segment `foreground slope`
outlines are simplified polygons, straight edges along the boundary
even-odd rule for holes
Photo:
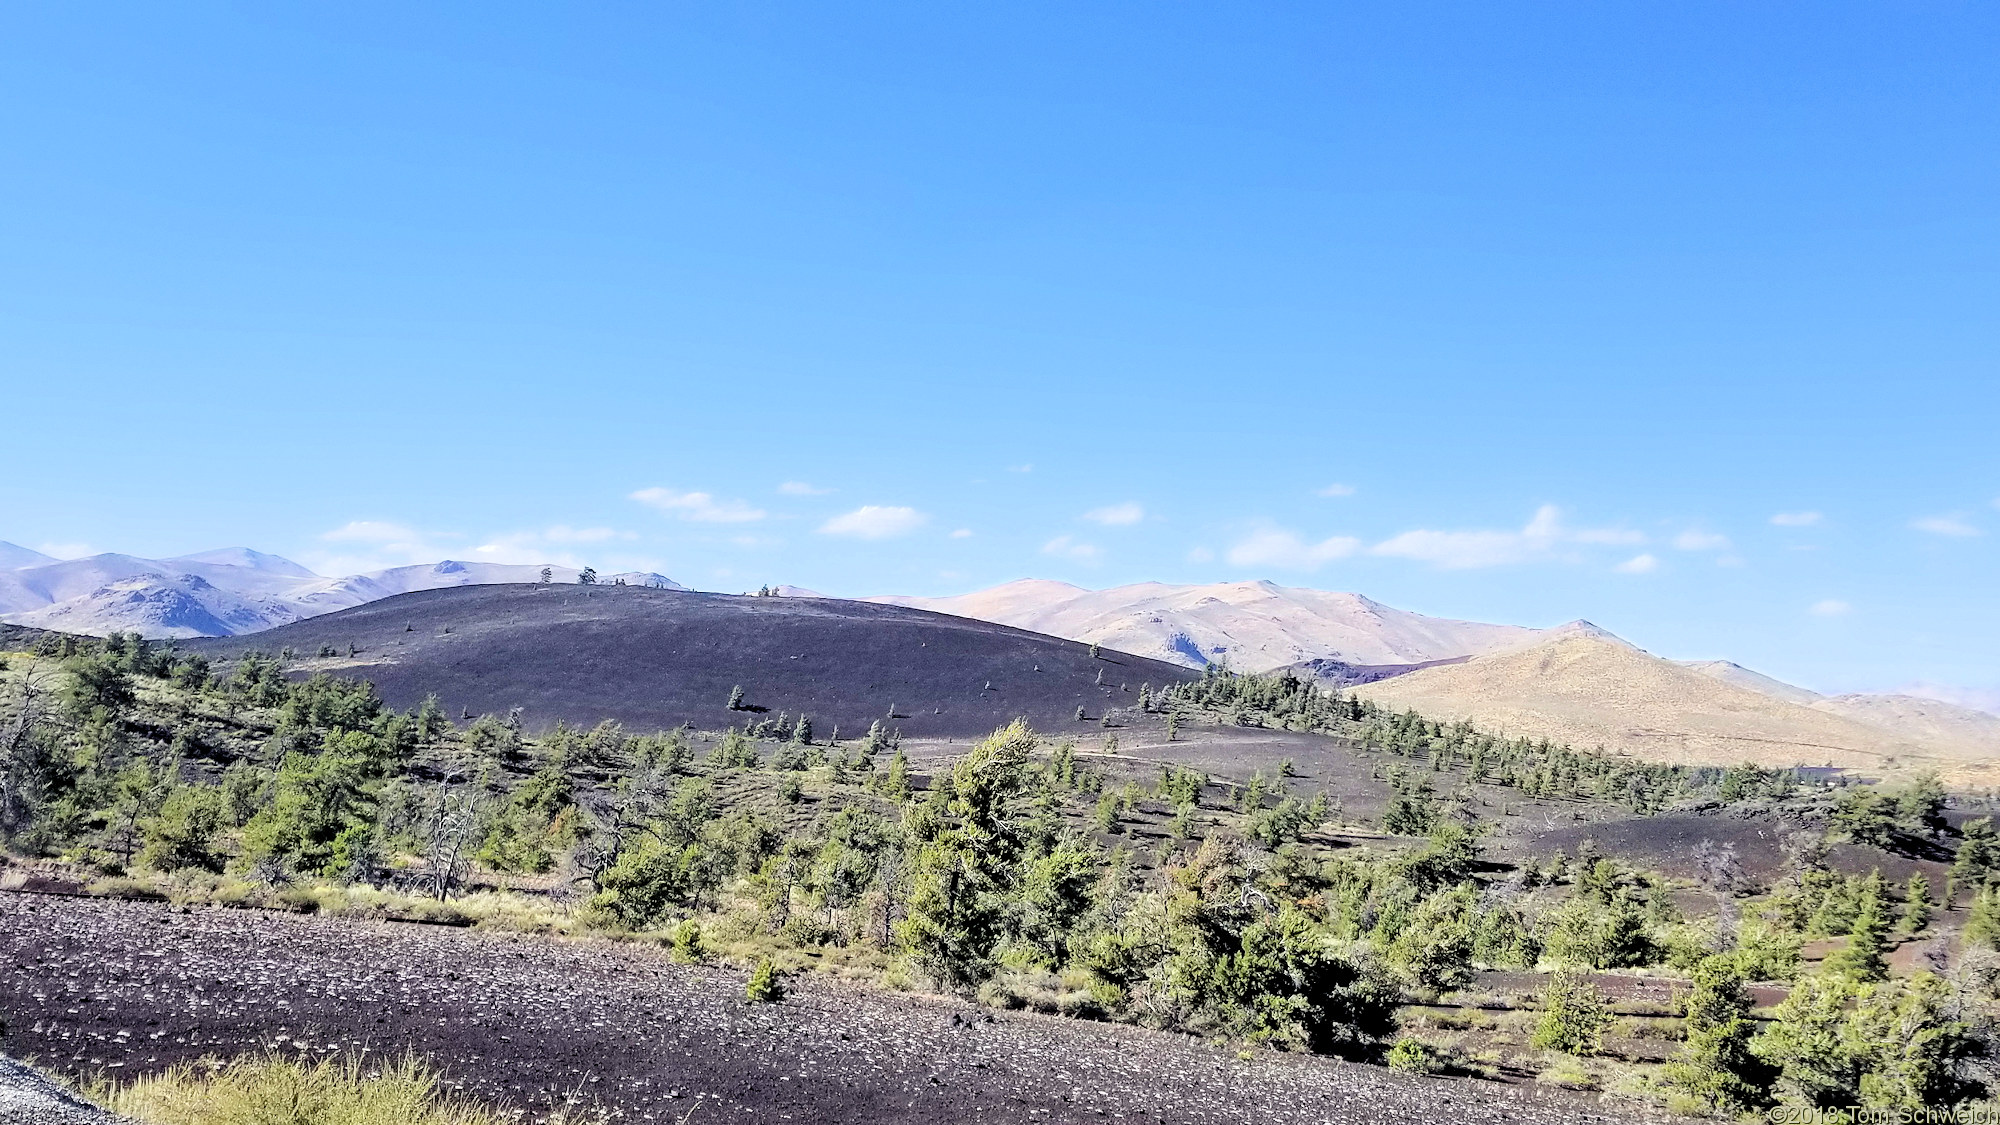
[[[935,610],[1103,645],[1197,668],[1214,662],[1241,672],[1264,672],[1318,659],[1368,666],[1414,664],[1491,652],[1535,640],[1542,632],[1531,628],[1436,618],[1388,607],[1356,594],[1286,587],[1263,581],[1190,586],[1144,583],[1094,591],[1047,580],[1023,580],[960,596],[944,598],[881,598],[872,600]]]
[[[897,710],[893,725],[912,736],[981,735],[1018,716],[1055,733],[1077,728],[1075,710],[1084,707],[1092,727],[1107,708],[1136,707],[1140,688],[1190,677],[1185,668],[1108,651],[1094,659],[1082,644],[1002,626],[906,608],[845,600],[734,596],[638,587],[516,584],[466,586],[397,596],[246,637],[197,641],[185,646],[217,656],[292,650],[307,668],[372,680],[390,704],[407,708],[434,692],[450,714],[504,713],[519,707],[530,730],[613,718],[637,730],[690,724],[712,730],[757,717],[726,709],[732,686],[742,685],[750,707],[809,713],[822,737],[836,724],[850,737]],[[330,647],[339,657],[311,658]]]
[[[1991,767],[2000,747],[1921,739],[1767,693],[1647,653],[1602,633],[1574,629],[1526,648],[1414,672],[1359,688],[1359,694],[1396,709],[1412,708],[1434,718],[1467,719],[1490,729],[1622,752],[1657,761],[1690,764],[1833,765],[1876,773],[1898,772],[1931,764],[1962,780],[1981,776]]]
[[[797,977],[782,1004],[747,1005],[741,972],[670,964],[656,947],[559,941],[273,914],[32,896],[0,891],[0,1013],[12,1026],[7,1048],[69,1075],[129,1077],[200,1059],[296,1048],[314,1057],[366,1048],[380,1057],[413,1050],[438,1061],[466,1093],[533,1111],[574,1093],[623,1120],[849,1122],[1394,1123],[1449,1121],[1610,1122],[1615,1116],[1580,1096],[1494,1083],[1436,1082],[1327,1058],[1267,1055],[1249,1060],[1195,1038],[1114,1025],[1016,1013],[987,1014],[944,999],[867,990],[815,975]]]

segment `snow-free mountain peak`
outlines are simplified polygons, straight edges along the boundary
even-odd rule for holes
[[[165,561],[235,566],[298,578],[311,579],[321,577],[314,572],[291,560],[245,547],[217,549],[173,558]]]
[[[544,566],[448,560],[333,578],[323,577],[288,559],[247,548],[227,548],[161,560],[111,553],[71,560],[47,559],[26,567],[0,570],[0,621],[86,634],[132,631],[155,637],[223,636],[254,632],[403,593],[462,585],[539,582]],[[681,589],[670,578],[649,571],[600,575],[600,582]],[[580,575],[575,568],[548,565],[551,582],[575,583]]]
[[[1388,607],[1357,594],[1286,587],[1264,580],[1195,585],[1143,583],[1095,591],[1047,580],[1022,580],[956,597],[872,599],[1011,625],[1197,667],[1220,663],[1238,671],[1257,672],[1328,659],[1356,665],[1413,664],[1495,651],[1531,641],[1542,634],[1538,629],[1430,617]]]
[[[53,557],[10,542],[0,541],[0,570],[9,570],[42,565],[58,561]]]

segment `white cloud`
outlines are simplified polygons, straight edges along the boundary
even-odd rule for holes
[[[1328,562],[1352,556],[1361,547],[1360,541],[1351,537],[1334,536],[1315,543],[1308,543],[1294,532],[1280,528],[1265,528],[1255,532],[1229,549],[1227,557],[1230,564],[1241,567],[1258,567],[1267,566],[1293,570],[1312,571]]]
[[[427,531],[387,521],[355,520],[321,534],[320,541],[339,545],[337,550],[304,552],[298,560],[320,574],[344,575],[374,571],[400,566],[440,561],[464,550],[461,536]]]
[[[653,487],[632,492],[629,498],[665,513],[690,521],[727,523],[752,522],[763,519],[767,513],[740,500],[719,501],[711,494],[704,492],[683,492],[661,487]]]
[[[1325,498],[1338,498],[1352,496],[1356,491],[1355,487],[1344,483],[1333,483],[1316,490],[1316,495]]]
[[[1523,562],[1543,558],[1559,557],[1561,547],[1579,545],[1638,545],[1647,542],[1645,534],[1628,529],[1608,528],[1571,529],[1563,526],[1559,509],[1553,505],[1543,505],[1520,531],[1477,530],[1463,531],[1415,530],[1403,533],[1370,547],[1370,554],[1428,562],[1442,569],[1472,569]]]
[[[320,539],[331,542],[357,542],[378,544],[422,540],[424,536],[413,528],[388,522],[357,520],[321,534]]]
[[[1032,463],[1025,463],[1017,465],[1007,466],[1006,471],[1014,473],[1028,473],[1032,472],[1034,467]]]
[[[973,531],[968,528],[960,528],[953,531],[949,534],[949,538],[956,539],[967,539],[973,537]]]
[[[1899,693],[1958,705],[2000,716],[2000,687],[1990,688],[1978,688],[1920,682],[1897,689]]]
[[[1699,551],[1724,550],[1730,548],[1730,540],[1724,535],[1690,529],[1682,532],[1673,539],[1673,545],[1678,549],[1685,551]]]
[[[1105,526],[1126,526],[1136,524],[1143,520],[1145,513],[1143,507],[1135,502],[1127,502],[1094,509],[1083,514],[1082,518]]]
[[[1798,512],[1780,512],[1770,517],[1770,523],[1775,526],[1784,527],[1808,527],[1818,525],[1822,520],[1822,514],[1817,511],[1800,511]]]
[[[799,481],[787,481],[780,484],[777,489],[780,494],[792,496],[817,496],[831,494],[834,489],[817,487],[807,482]]]
[[[1830,617],[1842,616],[1850,612],[1852,607],[1848,602],[1838,599],[1823,599],[1810,606],[1808,611],[1815,616]]]
[[[1215,557],[1214,551],[1207,546],[1197,546],[1189,551],[1186,557],[1189,562],[1196,563],[1204,563],[1212,561]]]
[[[1658,559],[1650,553],[1642,553],[1617,565],[1613,568],[1617,573],[1632,574],[1645,574],[1654,572],[1658,567]]]
[[[1911,521],[1910,526],[1914,529],[1941,536],[1963,538],[1980,536],[1982,532],[1958,514],[1950,514],[1918,518]]]
[[[50,542],[40,544],[36,549],[41,553],[57,559],[66,560],[86,557],[99,553],[93,546],[82,542]]]
[[[517,532],[495,537],[471,549],[482,561],[512,563],[555,563],[571,566],[585,565],[578,557],[560,549],[581,544],[602,544],[616,540],[637,538],[631,533],[608,528],[574,528],[560,524],[538,531]]]
[[[1042,553],[1083,562],[1096,562],[1102,557],[1103,551],[1096,546],[1073,540],[1070,536],[1064,535],[1051,540],[1043,546]]]
[[[635,538],[634,534],[603,527],[574,529],[561,524],[551,526],[539,534],[544,541],[555,543],[585,543],[602,542],[618,538]]]
[[[822,533],[866,539],[883,539],[907,534],[926,522],[927,516],[910,507],[867,505],[830,519],[817,530]]]

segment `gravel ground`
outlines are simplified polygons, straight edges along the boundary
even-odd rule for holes
[[[0,1009],[7,1053],[67,1074],[144,1072],[187,1060],[260,1050],[422,1052],[468,1092],[531,1109],[573,1093],[627,1121],[692,1121],[905,1122],[1434,1122],[1464,1120],[1555,1123],[1628,1121],[1636,1112],[1553,1091],[1483,1082],[1416,1078],[1335,1060],[1273,1054],[1247,1060],[1189,1037],[1112,1025],[973,1009],[943,999],[862,989],[823,978],[796,979],[782,1004],[746,1003],[740,973],[676,965],[647,948],[215,909],[178,912],[166,906],[0,892]]]
[[[125,1119],[116,1117],[81,1101],[39,1073],[4,1055],[0,1055],[0,1125],[128,1125]]]

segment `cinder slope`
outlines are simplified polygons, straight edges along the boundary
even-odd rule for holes
[[[1775,697],[1654,656],[1611,638],[1574,631],[1528,647],[1419,671],[1359,688],[1361,695],[1396,709],[1412,708],[1434,718],[1465,718],[1490,729],[1566,742],[1583,749],[1598,746],[1650,760],[1684,764],[1832,765],[1874,772],[1897,772],[1930,764],[1958,777],[1978,770],[1985,757],[1955,743],[1923,743],[1853,719]]]
[[[1357,665],[1411,664],[1497,651],[1538,638],[1540,630],[1429,617],[1388,607],[1356,594],[1283,587],[1266,581],[1189,586],[1144,583],[1091,592],[1058,581],[1024,580],[957,597],[874,599],[1007,624],[1195,667],[1221,662],[1242,673],[1268,671],[1317,658]]]
[[[182,646],[218,657],[291,649],[307,668],[372,680],[390,704],[408,708],[435,692],[449,714],[503,714],[518,706],[529,729],[616,719],[639,731],[689,724],[715,730],[756,716],[726,709],[731,687],[741,685],[753,707],[809,713],[822,737],[835,725],[852,738],[896,708],[895,726],[911,736],[981,735],[1018,716],[1052,733],[1096,729],[1106,708],[1136,706],[1141,684],[1159,685],[1192,677],[1187,669],[1106,650],[1095,660],[1082,644],[979,621],[851,600],[732,596],[640,587],[511,584],[465,586],[400,595],[246,637],[203,639]],[[1074,719],[1077,707],[1086,708],[1087,729]],[[313,658],[328,647],[340,657]]]

